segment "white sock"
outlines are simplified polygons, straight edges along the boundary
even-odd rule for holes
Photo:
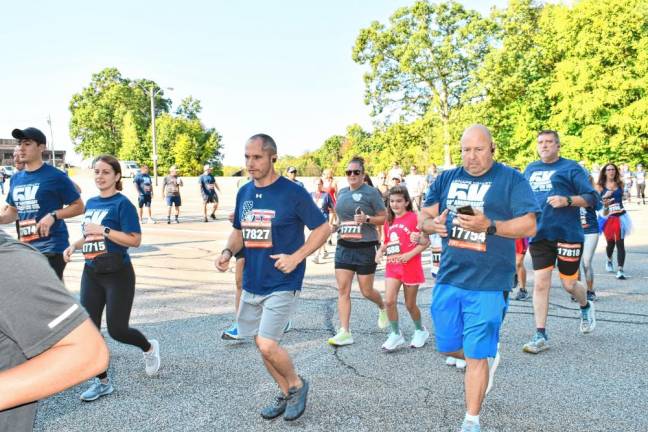
[[[479,415],[474,416],[467,413],[466,412],[465,421],[467,422],[471,422],[471,423],[479,425]]]

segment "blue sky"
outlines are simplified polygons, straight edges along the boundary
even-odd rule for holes
[[[13,127],[37,126],[50,136],[46,118],[51,114],[54,145],[72,152],[68,131],[69,115],[68,105],[72,95],[88,84],[92,74],[106,67],[117,67],[126,78],[151,78],[162,86],[175,88],[168,95],[176,103],[189,94],[202,101],[203,111],[201,117],[206,126],[216,128],[223,136],[225,164],[238,165],[243,163],[242,145],[247,137],[258,132],[268,133],[276,139],[280,154],[299,154],[319,147],[326,138],[334,134],[343,134],[347,125],[357,123],[370,130],[369,108],[364,105],[363,67],[352,62],[351,50],[360,29],[377,20],[385,22],[396,8],[414,2],[401,0],[257,1],[116,1],[100,3],[76,0],[56,2],[39,0],[27,2],[7,2],[3,6],[0,40],[3,52],[0,68],[0,137],[9,137]],[[492,6],[504,7],[507,0],[464,0],[464,4],[486,14]]]

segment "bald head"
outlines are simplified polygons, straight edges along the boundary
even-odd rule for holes
[[[478,124],[474,124],[465,129],[461,139],[462,160],[464,169],[470,174],[474,176],[479,176],[484,174],[490,169],[493,164],[493,160],[494,146],[490,132],[485,126]]]
[[[491,134],[489,130],[486,126],[479,124],[475,124],[470,126],[465,129],[462,135],[461,141],[463,143],[465,139],[476,139],[484,141],[488,144],[492,144],[492,138]]]

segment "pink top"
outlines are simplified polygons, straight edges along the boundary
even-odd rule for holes
[[[421,253],[419,253],[406,263],[402,263],[390,262],[389,256],[403,254],[411,251],[418,245],[410,241],[410,234],[413,232],[420,232],[417,228],[418,219],[416,213],[410,211],[394,219],[391,224],[385,223],[383,228],[384,232],[384,242],[387,246],[386,253],[387,257],[386,272],[385,277],[400,279],[403,283],[411,285],[423,283],[425,279],[422,267]]]

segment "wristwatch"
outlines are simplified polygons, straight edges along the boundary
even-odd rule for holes
[[[54,223],[55,222],[59,219],[58,218],[56,214],[56,211],[53,211],[48,214],[54,219]]]
[[[366,219],[366,223],[370,223],[370,216],[367,216]]]
[[[222,250],[221,255],[222,255],[226,252],[228,252],[230,256],[230,258],[234,255],[231,249],[227,248],[226,248]]]
[[[107,237],[111,231],[111,228],[110,228],[106,226],[105,228],[104,226],[103,233],[104,237]]]
[[[490,224],[486,231],[487,234],[489,235],[493,235],[497,232],[496,223],[494,220],[490,220]]]
[[[567,201],[567,206],[571,206],[573,202],[573,201],[571,197],[572,196],[568,196],[566,197]]]

